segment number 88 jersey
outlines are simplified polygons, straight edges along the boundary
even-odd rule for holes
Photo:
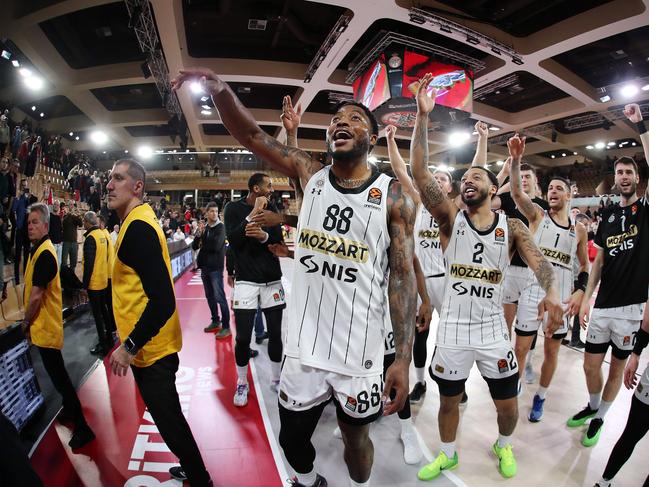
[[[312,176],[305,189],[296,236],[293,283],[289,304],[289,322],[284,341],[284,351],[287,356],[298,358],[305,365],[354,377],[367,377],[381,373],[384,348],[384,317],[387,281],[389,237],[387,225],[387,199],[391,178],[376,171],[361,187],[350,189],[339,187],[329,165]]]

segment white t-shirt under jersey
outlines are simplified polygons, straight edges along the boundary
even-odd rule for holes
[[[476,231],[465,211],[461,211],[456,216],[450,239],[444,254],[446,265],[446,285],[437,334],[437,345],[452,348],[470,349],[493,348],[509,340],[507,329],[502,306],[503,280],[510,261],[508,244],[509,240],[507,217],[502,214],[494,213],[495,219],[492,227],[484,231]]]
[[[387,198],[391,177],[376,172],[361,188],[345,189],[336,184],[330,167],[325,167],[311,178],[305,189],[296,239],[293,286],[289,307],[289,320],[284,351],[287,356],[296,357],[305,365],[354,377],[366,377],[381,373],[384,350],[384,317],[387,280],[389,236],[387,225]]]

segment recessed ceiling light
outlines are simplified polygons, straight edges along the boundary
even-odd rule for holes
[[[153,155],[153,151],[151,147],[149,146],[142,146],[138,148],[137,153],[138,156],[144,159],[148,159],[149,158]]]
[[[553,153],[550,157],[553,159],[556,157]]]
[[[39,90],[43,87],[44,83],[42,78],[35,76],[29,76],[31,77],[26,77],[24,80],[24,84],[30,89],[35,91]]]
[[[205,104],[201,106],[203,109],[207,110],[211,110],[211,106],[206,104]]]
[[[562,153],[562,157],[566,157],[567,154],[566,153]]]
[[[592,145],[588,145],[587,144],[586,149],[590,150],[594,149],[594,146]]]
[[[32,106],[31,109],[33,111],[37,110],[36,109],[36,106]]]
[[[44,113],[42,111],[40,114],[41,119],[42,118],[44,117]]]
[[[577,152],[573,152],[573,155],[578,155],[578,153]]]
[[[76,135],[75,140],[79,141],[77,140],[80,140],[80,138],[81,137],[77,136]]]
[[[637,145],[636,142],[632,142],[631,144],[632,146],[636,146]]]
[[[130,152],[128,150],[124,150],[124,153],[127,154]]]
[[[600,141],[595,144],[595,148],[598,149],[603,149],[606,145],[605,143]]]
[[[212,115],[212,111],[211,110],[207,110],[203,109],[205,110],[201,110],[201,114],[204,115],[208,115],[206,116]]]
[[[609,102],[611,99],[612,98],[608,95],[605,95],[600,97],[600,101],[603,103]]]
[[[467,142],[470,138],[469,132],[454,132],[449,135],[448,140],[449,145],[453,147],[458,147],[462,145]]]
[[[205,92],[204,91],[200,83],[196,81],[190,84],[190,90],[195,94],[202,94]]]
[[[20,62],[17,60],[15,59],[11,61],[13,66],[17,68],[20,67]]]
[[[502,130],[498,127],[494,126],[491,126],[490,125],[489,130],[493,131],[497,131]]]
[[[639,90],[637,86],[632,84],[631,84],[623,86],[620,90],[621,95],[625,97],[625,98],[629,98],[635,96],[638,92]]]
[[[75,134],[73,132],[69,132],[69,136],[73,137],[72,136]]]

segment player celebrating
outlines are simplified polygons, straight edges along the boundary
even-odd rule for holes
[[[568,427],[579,427],[592,418],[581,444],[588,447],[595,445],[600,437],[605,415],[620,389],[625,362],[633,348],[634,337],[640,326],[649,283],[649,229],[647,229],[649,213],[647,192],[642,198],[638,198],[636,191],[639,181],[638,168],[634,160],[628,157],[622,157],[614,162],[614,173],[615,186],[620,190],[621,202],[603,210],[594,243],[598,249],[579,314],[582,327],[588,327],[584,359],[584,369],[589,396],[588,405],[568,420]],[[649,161],[649,139],[638,104],[626,105],[624,112],[630,121],[637,124],[646,157]],[[612,351],[608,377],[602,393],[602,380],[601,366],[609,346]],[[589,320],[590,299],[598,284],[600,284],[592,313]]]
[[[543,210],[522,190],[520,169],[522,154],[525,142],[523,137],[520,144],[510,144],[511,166],[511,192],[517,207],[529,222],[529,227],[537,245],[554,267],[555,279],[560,291],[560,300],[568,305],[567,314],[564,318],[561,327],[552,335],[546,333],[544,343],[544,357],[538,389],[533,399],[532,409],[528,417],[530,422],[539,422],[542,416],[546,393],[557,365],[559,349],[562,339],[567,336],[571,316],[578,314],[588,277],[587,232],[584,226],[571,220],[568,213],[571,196],[569,181],[559,177],[554,177],[550,180],[547,196],[550,207],[549,211]],[[543,289],[530,273],[528,282],[519,299],[517,314],[515,351],[519,367],[524,369],[525,361],[533,339],[542,325],[537,316],[537,308],[544,295]],[[572,263],[576,254],[579,262],[579,273],[573,289],[573,274]],[[521,151],[513,154],[513,150]]]
[[[325,486],[327,481],[314,470],[315,450],[310,440],[325,406],[333,397],[345,447],[344,456],[353,486],[369,486],[374,448],[369,437],[369,424],[381,414],[381,402],[395,388],[396,398],[386,404],[385,415],[402,409],[408,393],[408,370],[411,358],[413,326],[415,315],[415,278],[413,268],[413,231],[415,208],[411,198],[403,193],[399,182],[371,169],[368,156],[378,136],[378,123],[367,107],[356,103],[343,102],[336,111],[327,132],[327,147],[334,164],[324,168],[304,151],[286,146],[264,132],[229,87],[209,69],[183,70],[172,83],[177,90],[188,80],[198,78],[219,111],[224,125],[240,143],[287,176],[299,179],[304,192],[295,253],[294,287],[284,350],[286,355],[281,375],[279,401],[281,428],[279,440],[288,461],[297,474],[293,486]],[[382,392],[383,318],[386,285],[389,299],[396,352],[394,364],[388,369]],[[389,281],[383,279],[389,268]]]
[[[548,327],[550,335],[561,325],[562,312],[552,267],[535,245],[527,228],[518,219],[510,219],[491,210],[491,200],[498,188],[496,176],[482,166],[471,167],[461,179],[461,199],[469,210],[461,212],[447,197],[427,167],[428,149],[427,132],[428,116],[435,103],[425,92],[432,76],[428,73],[421,81],[417,97],[418,110],[411,147],[411,161],[414,178],[424,204],[439,224],[441,245],[445,256],[447,277],[437,337],[437,345],[429,371],[438,384],[440,395],[439,426],[442,443],[439,457],[419,471],[419,479],[432,480],[444,470],[455,468],[458,463],[455,440],[459,419],[459,405],[471,367],[475,362],[488,385],[498,413],[499,437],[492,449],[499,459],[499,470],[504,477],[515,476],[517,468],[510,440],[518,418],[517,402],[518,368],[510,342],[502,308],[503,278],[514,250],[518,250],[535,274],[540,285],[546,294],[539,304],[539,315],[548,312]],[[516,136],[510,143],[515,152],[522,152],[520,139]]]

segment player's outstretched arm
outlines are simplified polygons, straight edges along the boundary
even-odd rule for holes
[[[580,324],[583,329],[586,329],[589,320],[590,310],[590,300],[601,279],[601,272],[604,260],[604,249],[598,248],[596,257],[591,266],[591,270],[588,278],[588,282],[582,300],[579,313]]]
[[[396,393],[396,398],[386,405],[385,414],[391,414],[400,410],[406,402],[409,391],[408,374],[411,359],[416,311],[416,279],[413,265],[414,249],[414,241],[413,232],[416,212],[414,202],[402,189],[401,183],[394,181],[390,185],[388,200],[389,221],[388,228],[390,234],[388,296],[395,343],[395,361],[387,371],[385,379],[384,400],[388,398],[393,389]]]
[[[643,148],[646,162],[649,164],[649,132],[647,132],[646,122],[644,120],[639,105],[634,103],[625,106],[624,115],[637,126]],[[649,184],[645,194],[649,199]]]
[[[418,190],[416,189],[410,176],[408,173],[405,163],[399,152],[397,144],[395,139],[396,127],[392,125],[388,125],[386,128],[386,134],[388,153],[391,166],[404,191],[410,196],[417,205],[421,203],[421,201]]]
[[[314,160],[305,152],[299,149],[289,147],[279,142],[260,128],[250,112],[240,101],[228,85],[219,78],[212,70],[204,68],[190,68],[181,71],[171,82],[174,90],[180,89],[184,83],[194,80],[200,83],[205,92],[209,93],[221,117],[222,122],[235,139],[245,147],[270,164],[275,169],[290,177],[308,178],[320,169],[320,164]]]
[[[538,305],[538,320],[544,319],[544,312],[548,313],[546,336],[552,336],[561,325],[563,314],[563,310],[556,285],[554,270],[550,262],[546,260],[534,241],[529,230],[518,218],[507,218],[510,243],[510,251],[517,250],[523,259],[534,273],[540,286],[546,293],[544,298]]]
[[[427,87],[432,79],[432,75],[428,73],[420,80],[416,96],[417,106],[417,112],[411,145],[410,158],[412,172],[416,187],[419,191],[422,203],[439,224],[441,233],[445,240],[449,237],[458,209],[447,196],[428,169],[428,115],[434,107],[435,101],[426,92]]]
[[[572,296],[563,304],[567,304],[566,314],[571,317],[579,314],[588,281],[589,273],[589,263],[587,246],[588,238],[587,231],[584,225],[579,222],[575,222],[575,228],[577,243],[576,253],[579,264],[579,269],[577,278],[574,283],[573,288]]]
[[[475,124],[475,128],[478,133],[478,140],[474,157],[471,166],[478,166],[485,167],[487,162],[488,142],[488,132],[489,132],[487,124],[479,121]]]
[[[544,213],[539,206],[535,204],[527,194],[523,191],[521,182],[520,167],[525,147],[525,137],[521,137],[516,134],[508,140],[508,147],[510,152],[511,164],[511,173],[510,180],[511,194],[519,210],[528,220],[531,228],[535,230]]]
[[[632,389],[636,386],[637,380],[636,374],[639,363],[639,358],[643,350],[649,343],[649,299],[645,305],[645,307],[642,324],[636,336],[633,351],[627,363],[624,373],[624,384],[627,389]]]

